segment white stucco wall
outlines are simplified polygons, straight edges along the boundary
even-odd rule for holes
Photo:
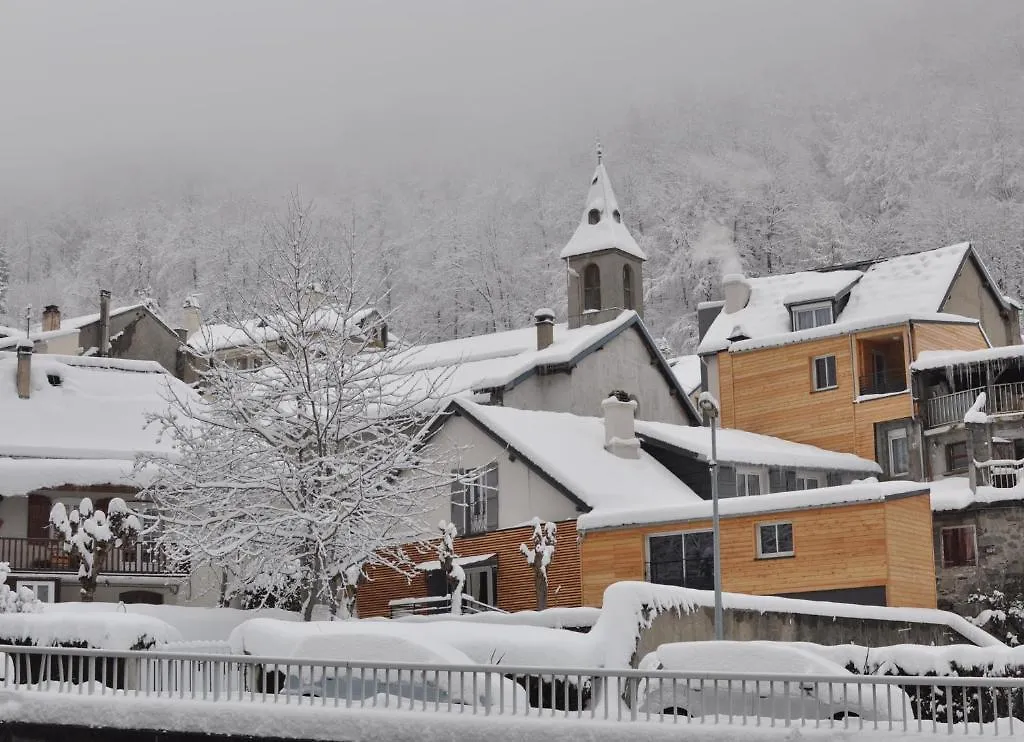
[[[583,416],[600,417],[602,413],[600,404],[612,391],[620,389],[636,397],[638,404],[637,417],[646,420],[688,425],[680,401],[671,396],[669,383],[654,363],[637,329],[629,328],[615,337],[601,349],[589,354],[569,373],[532,376],[504,395],[504,405],[513,408],[567,412]]]
[[[519,459],[512,461],[507,451],[473,423],[462,417],[452,416],[428,446],[428,456],[444,461],[447,469],[471,469],[497,462],[498,480],[499,528],[508,528],[523,524],[536,516],[551,521],[573,518],[577,515],[576,505],[540,477]],[[434,509],[426,521],[432,525],[451,518],[450,499],[451,485],[446,483],[439,487]]]

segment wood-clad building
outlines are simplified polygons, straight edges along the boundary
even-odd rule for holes
[[[721,549],[723,590],[730,592],[879,605],[934,608],[936,604],[935,575],[932,554],[931,516],[928,489],[906,484],[887,492],[893,483],[870,483],[819,491],[820,498],[791,493],[723,501]],[[602,514],[582,516],[579,528],[583,605],[599,606],[605,589],[612,583],[625,580],[642,580],[707,589],[712,575],[710,507],[681,509],[628,515]],[[630,519],[648,521],[641,523],[614,523]]]

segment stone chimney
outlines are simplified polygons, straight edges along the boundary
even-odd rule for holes
[[[107,290],[100,290],[100,333],[98,355],[104,357],[109,356],[110,344],[110,292]]]
[[[614,392],[611,396],[601,402],[604,415],[605,443],[604,448],[615,455],[625,459],[638,459],[640,451],[640,442],[635,436],[635,415],[637,403],[629,399],[624,392]]]
[[[61,329],[61,314],[58,305],[47,305],[44,309],[42,317],[42,331],[45,332],[57,330]]]
[[[184,329],[189,337],[201,329],[201,313],[197,298],[193,295],[189,295],[185,300],[183,304],[183,315]]]
[[[537,350],[543,350],[553,344],[554,340],[554,335],[553,331],[555,320],[555,315],[553,310],[549,308],[540,308],[534,314],[534,322],[537,334]]]
[[[16,387],[19,398],[24,399],[30,399],[31,381],[31,363],[33,351],[33,346],[31,342],[27,340],[18,344],[17,352]]]
[[[746,278],[741,274],[728,274],[723,277],[722,281],[722,285],[724,297],[724,307],[721,309],[726,313],[734,313],[746,307],[749,301],[751,293],[750,285]]]

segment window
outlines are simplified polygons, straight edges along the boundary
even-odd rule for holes
[[[633,280],[631,267],[628,264],[623,266],[622,276],[623,284],[623,294],[624,308],[628,310],[635,309],[633,290]]]
[[[595,225],[600,222],[601,214],[598,209],[591,209],[588,213],[588,223],[591,225]]]
[[[832,355],[813,358],[813,377],[814,391],[822,391],[837,388],[836,357]]]
[[[801,490],[816,489],[821,486],[821,480],[819,475],[811,472],[797,472],[795,483],[795,490]]]
[[[16,590],[26,586],[34,592],[37,599],[45,603],[54,603],[56,595],[55,582],[51,581],[40,581],[16,580]]]
[[[694,531],[684,533],[652,536],[648,537],[648,579],[653,583],[700,589],[714,589],[714,562],[713,535],[711,531]]]
[[[887,435],[889,458],[889,474],[893,476],[899,476],[909,474],[909,449],[907,431],[904,427],[899,429],[890,430]]]
[[[736,496],[740,497],[745,496],[755,496],[761,494],[761,473],[757,470],[749,470],[737,469],[736,474]]]
[[[832,305],[830,301],[823,303],[807,305],[797,308],[792,308],[792,323],[794,331],[803,330],[828,325],[833,323]]]
[[[943,567],[972,566],[977,564],[976,534],[975,526],[966,526],[946,527],[941,530],[942,560]]]
[[[617,210],[613,210],[612,214],[613,218],[613,220],[617,223],[621,223],[621,213]]]
[[[764,524],[758,525],[758,537],[757,552],[759,558],[772,558],[790,556],[794,555],[793,528],[792,522]]]
[[[456,471],[457,480],[453,482],[451,520],[456,525],[459,535],[474,535],[498,528],[498,470],[496,466],[492,466],[482,471],[474,472]]]
[[[969,465],[967,445],[966,441],[962,441],[951,443],[946,445],[945,449],[946,457],[946,473],[966,471]]]
[[[584,289],[584,311],[597,310],[601,310],[601,291],[600,270],[596,264],[591,263],[586,266],[583,277]]]
[[[463,594],[487,605],[495,606],[497,602],[496,597],[496,590],[495,567],[484,567],[464,568],[465,580]]]

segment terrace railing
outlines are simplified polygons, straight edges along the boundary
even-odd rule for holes
[[[979,387],[930,398],[925,402],[924,417],[927,426],[932,427],[960,423],[980,393],[987,392],[986,413],[992,415],[998,415],[1024,412],[1024,382],[1013,382],[985,387]]]
[[[1024,678],[928,677],[679,672],[648,670],[525,666],[347,662],[305,658],[27,647],[10,647],[0,688],[16,701],[18,694],[49,694],[55,703],[64,695],[118,698],[117,709],[137,698],[190,702],[188,714],[203,713],[195,701],[259,710],[281,704],[298,708],[382,709],[413,714],[451,714],[502,717],[543,717],[567,723],[579,719],[635,724],[712,725],[863,730],[905,736],[967,735],[978,734],[1019,739],[1024,732]],[[300,726],[300,716],[289,719]]]
[[[389,602],[390,617],[395,618],[408,615],[430,615],[447,614],[452,612],[452,599],[451,595],[420,598],[396,599]],[[480,601],[464,593],[461,597],[461,611],[464,614],[488,612],[506,612],[496,607]]]
[[[1024,481],[1024,459],[1018,460],[992,460],[981,462],[976,461],[975,465],[978,475],[978,484],[1000,488],[1012,488]]]
[[[0,541],[0,562],[8,562],[13,572],[77,572],[77,566],[73,565],[70,556],[63,551],[62,541],[54,539],[15,538],[3,537]],[[114,548],[108,551],[99,569],[106,574],[140,574],[147,575],[180,574],[183,570],[175,568],[155,544],[143,542],[130,549]]]

